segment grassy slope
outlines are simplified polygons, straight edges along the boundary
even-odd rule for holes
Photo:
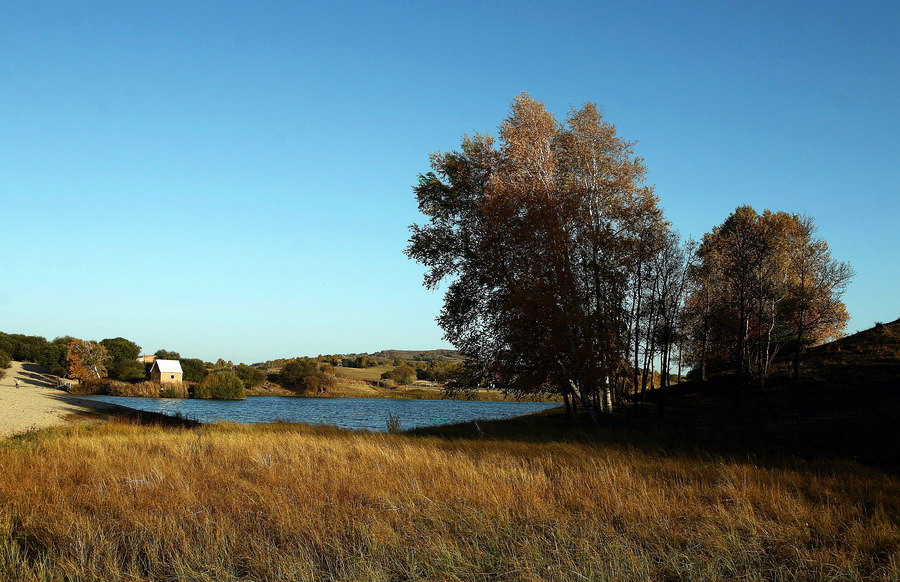
[[[385,366],[377,366],[366,368],[335,367],[334,370],[336,376],[350,379],[372,381],[380,381],[382,373],[395,369],[391,364]]]

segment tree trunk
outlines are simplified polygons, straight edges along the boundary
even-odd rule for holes
[[[575,396],[581,401],[582,405],[595,425],[601,426],[601,420],[599,415],[591,402],[590,396],[583,393],[574,382],[570,380],[570,385]]]

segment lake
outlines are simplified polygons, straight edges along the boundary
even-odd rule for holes
[[[388,415],[399,417],[402,429],[484,420],[510,418],[559,406],[558,403],[536,402],[505,402],[450,400],[412,400],[356,398],[302,398],[267,396],[253,397],[237,401],[227,401],[188,399],[166,399],[106,396],[85,397],[136,409],[170,415],[179,415],[201,422],[229,421],[241,423],[259,423],[281,421],[331,425],[346,429],[385,432]]]

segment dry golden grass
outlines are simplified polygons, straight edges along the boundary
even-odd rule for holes
[[[900,492],[897,479],[851,463],[799,464],[793,469],[770,469],[714,458],[680,458],[626,448],[577,443],[533,443],[352,433],[294,425],[219,425],[190,430],[111,423],[37,433],[0,444],[0,578],[7,580],[861,580],[887,580],[900,578],[898,507]]]
[[[365,368],[339,367],[334,368],[335,375],[339,377],[357,380],[374,381],[380,380],[381,374],[394,369],[394,365],[384,365]]]

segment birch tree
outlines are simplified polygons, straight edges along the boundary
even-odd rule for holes
[[[97,342],[73,339],[69,343],[67,355],[68,368],[70,377],[83,381],[97,380],[107,376],[106,366],[110,359],[104,346]]]
[[[431,155],[431,171],[420,176],[415,191],[421,212],[429,219],[425,225],[413,225],[407,255],[428,267],[424,284],[431,289],[443,281],[449,282],[438,321],[448,339],[467,357],[471,383],[489,383],[511,392],[542,391],[561,393],[567,404],[577,402],[595,419],[615,406],[611,380],[625,370],[625,334],[628,317],[626,298],[642,228],[665,225],[652,188],[644,183],[646,170],[628,142],[623,140],[592,103],[572,111],[562,124],[539,103],[523,93],[513,101],[510,115],[500,126],[499,139],[481,135],[464,138],[460,151]]]

